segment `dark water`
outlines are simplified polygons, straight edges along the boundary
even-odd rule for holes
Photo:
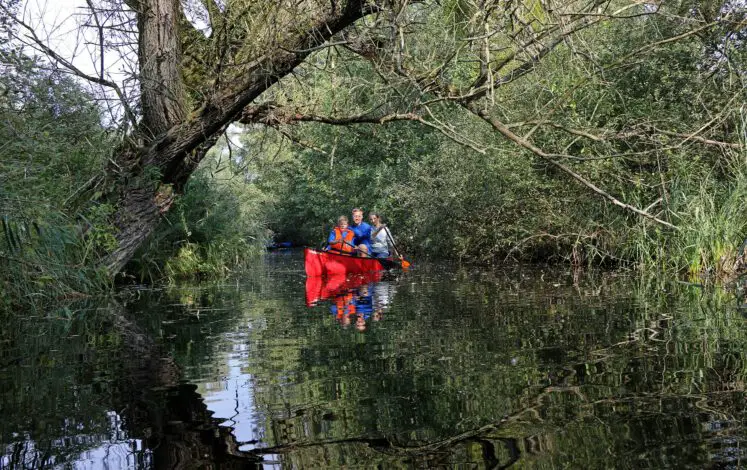
[[[308,308],[300,254],[275,253],[240,279],[220,284],[134,292],[123,301],[81,306],[6,321],[0,336],[0,468],[10,468],[324,468],[740,468],[746,459],[745,398],[747,323],[734,294],[670,282],[651,282],[610,274],[574,276],[562,270],[516,269],[486,274],[437,265],[421,265],[407,274],[390,275]],[[309,286],[310,294],[319,295],[326,286]]]

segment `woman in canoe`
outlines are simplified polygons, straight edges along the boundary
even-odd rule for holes
[[[328,238],[328,244],[325,250],[344,254],[353,255],[357,249],[353,243],[355,235],[353,231],[348,226],[348,219],[345,215],[338,217],[336,226],[331,231]]]
[[[386,258],[390,257],[390,252],[399,255],[396,251],[392,235],[388,228],[383,222],[381,215],[377,213],[369,213],[369,219],[372,226],[371,239],[371,248],[372,256],[376,258]]]

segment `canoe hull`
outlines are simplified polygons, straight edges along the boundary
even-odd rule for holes
[[[305,255],[305,269],[307,276],[312,277],[335,276],[351,274],[358,274],[383,271],[385,267],[378,259],[372,258],[362,258],[338,254],[306,248],[304,253]]]

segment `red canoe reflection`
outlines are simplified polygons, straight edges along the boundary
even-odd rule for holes
[[[306,277],[306,306],[312,306],[323,300],[332,298],[366,284],[381,281],[382,271],[346,275],[336,275],[325,277]]]

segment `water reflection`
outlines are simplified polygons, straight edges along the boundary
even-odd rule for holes
[[[152,466],[152,453],[143,447],[143,441],[139,439],[128,439],[119,425],[122,419],[113,412],[107,413],[112,422],[110,432],[101,435],[73,434],[53,440],[46,445],[36,442],[31,435],[27,434],[6,447],[0,458],[0,469],[28,469],[61,466],[70,461],[77,462],[77,468],[146,468]]]
[[[396,281],[391,278],[384,280],[382,272],[326,277],[306,277],[306,304],[310,307],[316,306],[327,301],[332,315],[340,325],[346,328],[352,325],[359,331],[365,331],[371,322],[377,322],[382,319],[386,308],[390,305],[396,292]]]
[[[424,263],[400,278],[376,278],[307,284],[298,255],[277,253],[238,281],[138,292],[118,308],[84,308],[62,317],[54,316],[9,320],[0,331],[0,467],[18,468],[46,465],[73,468],[275,467],[280,468],[505,468],[741,468],[747,455],[747,325],[733,293],[659,281],[645,282],[609,274],[579,278],[562,271],[511,270],[489,274]],[[366,326],[364,335],[355,329],[360,318]],[[351,321],[342,329],[339,313]]]
[[[259,461],[256,456],[240,453],[230,428],[222,427],[207,408],[195,385],[180,383],[181,369],[159,342],[157,333],[133,322],[120,303],[101,305],[82,305],[63,312],[52,311],[47,316],[11,318],[0,332],[0,350],[3,361],[0,371],[0,468],[174,468],[182,462],[210,464],[219,463],[226,468],[243,467]]]

